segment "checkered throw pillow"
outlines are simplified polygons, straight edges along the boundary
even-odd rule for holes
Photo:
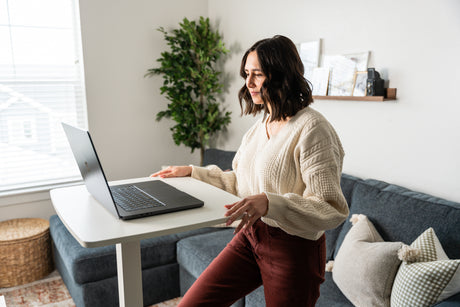
[[[408,306],[417,306],[421,307],[433,305],[459,292],[460,292],[460,260],[449,260],[442,247],[433,229],[429,228],[412,243],[411,247],[420,249],[421,252],[414,263],[403,262],[399,269],[394,282],[391,295],[391,307]]]

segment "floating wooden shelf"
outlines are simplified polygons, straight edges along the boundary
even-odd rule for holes
[[[313,99],[322,100],[338,100],[357,101],[378,101],[391,100],[395,100],[395,98],[389,99],[383,97],[385,96],[362,96],[364,97],[356,96],[313,96]]]
[[[357,101],[379,101],[396,100],[396,89],[392,89],[388,88],[390,89],[386,89],[387,95],[387,97],[381,96],[313,96],[313,99],[322,100],[336,100]]]

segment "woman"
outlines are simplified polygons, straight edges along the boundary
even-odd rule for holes
[[[340,179],[344,152],[339,139],[333,128],[323,116],[308,106],[312,101],[311,88],[303,76],[304,68],[295,46],[292,41],[282,35],[256,42],[245,54],[242,60],[240,73],[246,82],[238,94],[243,114],[253,114],[264,113],[263,119],[255,123],[245,135],[233,161],[233,171],[225,172],[216,167],[173,166],[152,175],[162,177],[191,176],[226,190],[242,198],[239,202],[227,205],[228,226],[241,217],[236,229],[234,238],[201,275],[185,295],[179,306],[228,306],[263,284],[267,306],[314,306],[319,296],[320,284],[324,281],[325,259],[325,230],[334,228],[343,222],[348,215],[348,207],[340,188]]]

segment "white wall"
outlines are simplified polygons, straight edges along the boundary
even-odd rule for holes
[[[256,40],[278,34],[287,35],[297,43],[322,38],[324,53],[331,55],[371,50],[370,64],[390,80],[390,86],[398,88],[398,101],[382,103],[368,102],[316,101],[312,106],[320,111],[333,123],[342,139],[346,153],[344,172],[366,178],[376,178],[456,201],[460,201],[460,122],[457,118],[460,113],[460,99],[455,91],[460,80],[458,55],[460,51],[460,3],[456,0],[387,0],[383,1],[299,0],[280,1],[276,0],[177,0],[163,1],[141,0],[124,1],[102,0],[80,0],[89,125],[109,180],[144,176],[166,164],[198,163],[198,153],[191,155],[189,149],[174,145],[169,128],[172,123],[165,120],[156,123],[155,114],[166,106],[167,101],[159,92],[162,77],[144,78],[145,71],[156,64],[155,60],[166,47],[161,34],[154,30],[160,26],[175,28],[185,15],[190,19],[208,15],[224,36],[224,42],[233,51],[224,65],[229,87],[225,95],[225,106],[233,112],[232,125],[214,141],[214,145],[229,150],[236,150],[243,134],[255,120],[251,117],[240,118],[237,91],[243,83],[238,74],[241,56]],[[27,216],[46,216],[53,212],[49,199],[41,193],[11,197],[0,201],[0,219]]]
[[[156,113],[166,108],[167,101],[160,93],[159,88],[162,83],[162,77],[144,78],[147,69],[158,66],[156,60],[167,47],[162,34],[155,30],[162,25],[166,30],[177,27],[184,17],[195,19],[201,16],[207,16],[207,0],[189,1],[180,0],[158,1],[144,0],[124,1],[102,0],[80,0],[80,9],[87,97],[89,129],[91,133],[107,176],[111,180],[147,176],[166,163],[197,163],[197,155],[190,156],[190,150],[185,147],[177,147],[173,142],[169,128],[172,122],[168,120],[156,121]]]
[[[333,0],[320,1],[306,0],[279,1],[275,0],[232,1],[212,0],[209,4],[209,14],[224,34],[226,44],[239,45],[240,49],[226,64],[226,70],[237,76],[242,53],[259,39],[279,34],[287,35],[296,43],[321,39],[323,53],[332,55],[371,50],[370,65],[380,71],[392,86],[398,89],[396,101],[380,103],[372,102],[316,101],[312,106],[321,112],[332,122],[341,138],[346,152],[344,172],[362,177],[379,179],[456,201],[460,200],[460,104],[457,88],[460,83],[460,2],[455,0],[414,0],[406,1],[392,0],[378,1],[356,0],[351,1]],[[226,148],[237,148],[241,136],[253,120],[252,118],[234,118]],[[237,78],[226,96],[226,102],[233,104],[234,115],[239,112],[236,94],[243,81]]]

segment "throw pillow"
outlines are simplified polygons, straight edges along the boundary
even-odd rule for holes
[[[390,298],[393,282],[399,266],[401,262],[398,257],[398,250],[403,246],[403,242],[385,242],[367,217],[363,215],[353,215],[351,220],[354,224],[345,237],[343,242],[338,252],[333,264],[332,275],[334,281],[345,296],[356,306],[390,306]]]
[[[420,249],[420,253],[416,258],[415,262],[403,262],[400,267],[394,282],[391,297],[391,306],[397,307],[402,306],[430,306],[439,302],[459,292],[460,292],[460,260],[449,260],[442,247],[433,229],[429,228],[412,243],[411,247]]]

